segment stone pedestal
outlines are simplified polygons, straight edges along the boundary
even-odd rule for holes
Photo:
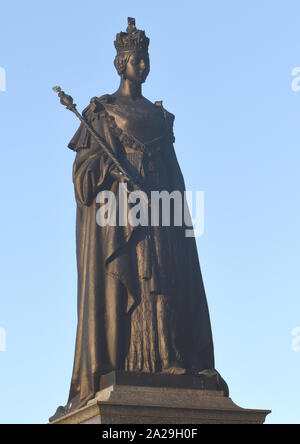
[[[130,379],[130,385],[128,385],[128,378],[121,372],[113,372],[102,379],[102,388],[93,399],[83,408],[70,413],[55,421],[51,424],[263,424],[270,411],[262,410],[243,409],[238,406],[220,390],[209,390],[199,388],[199,384],[204,385],[198,377],[180,376],[155,376]]]

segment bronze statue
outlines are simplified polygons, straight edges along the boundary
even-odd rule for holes
[[[84,110],[80,127],[68,145],[76,154],[73,171],[73,177],[77,207],[77,226],[76,230],[78,277],[78,321],[74,367],[68,404],[63,413],[82,407],[94,397],[99,388],[100,376],[114,370],[181,375],[188,374],[197,375],[214,370],[214,350],[208,309],[194,237],[185,237],[185,226],[161,226],[110,226],[100,227],[96,222],[96,214],[99,207],[96,197],[101,190],[110,190],[117,195],[119,182],[126,182],[129,188],[139,187],[147,192],[154,190],[180,191],[183,195],[185,189],[184,180],[175,154],[173,128],[174,116],[164,108],[162,102],[152,103],[142,95],[142,84],[146,81],[150,68],[148,49],[149,41],[144,32],[136,28],[134,19],[129,19],[128,31],[117,34],[115,45],[117,53],[114,63],[121,78],[119,89],[115,93],[92,99],[90,105]],[[72,99],[57,88],[63,104],[74,112],[74,107]]]

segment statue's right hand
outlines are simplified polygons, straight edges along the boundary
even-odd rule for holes
[[[128,182],[129,180],[130,179],[115,167],[111,169],[110,174],[114,179],[119,181],[122,182]]]

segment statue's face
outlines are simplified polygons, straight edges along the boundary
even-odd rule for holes
[[[125,78],[130,80],[135,83],[144,83],[150,71],[150,64],[149,55],[144,53],[135,52],[131,54],[128,60],[126,67],[125,74]]]

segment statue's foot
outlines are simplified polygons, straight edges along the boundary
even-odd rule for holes
[[[218,372],[214,369],[204,369],[206,370],[199,371],[196,373],[200,376],[213,377],[217,377],[219,376]]]
[[[161,373],[163,374],[176,375],[183,375],[187,373],[187,370],[181,367],[179,364],[175,363],[176,364],[172,364],[165,368],[164,367]]]

